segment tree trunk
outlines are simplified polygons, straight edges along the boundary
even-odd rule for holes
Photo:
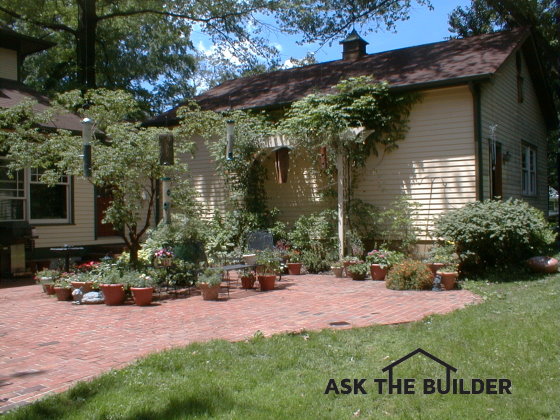
[[[77,0],[78,8],[78,23],[77,46],[77,62],[78,66],[77,73],[77,78],[81,88],[85,90],[88,89],[94,89],[96,85],[95,56],[96,58],[95,47],[95,43],[97,23],[96,6],[96,0]]]

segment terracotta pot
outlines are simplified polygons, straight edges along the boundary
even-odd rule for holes
[[[146,306],[151,304],[153,295],[154,287],[131,287],[132,296],[136,305],[141,306]]]
[[[55,284],[42,284],[43,290],[47,295],[53,295],[55,294],[54,285]]]
[[[257,278],[259,282],[261,291],[265,291],[272,290],[276,287],[275,286],[276,275],[258,275]]]
[[[354,273],[349,273],[352,280],[357,280],[361,281],[366,279],[367,273],[362,274]]]
[[[81,288],[84,294],[92,291],[92,287],[93,283],[91,282],[79,282],[75,281],[77,282],[71,282],[72,288],[75,289]]]
[[[430,269],[432,272],[434,276],[435,276],[438,271],[446,265],[443,263],[428,263],[427,265]]]
[[[348,267],[351,265],[357,264],[359,262],[349,261],[344,261],[343,264],[344,264],[344,268],[345,276],[348,277],[352,277],[350,273],[348,271]]]
[[[554,273],[558,272],[558,260],[554,258],[545,256],[538,256],[530,258],[526,261],[528,265],[533,271],[543,273]]]
[[[221,286],[220,285],[210,286],[204,283],[200,283],[199,286],[202,294],[203,300],[217,300],[219,295],[220,288]]]
[[[370,273],[373,280],[380,280],[380,281],[384,280],[388,270],[387,268],[382,268],[380,264],[371,264],[370,267]]]
[[[458,276],[458,272],[450,272],[438,271],[437,274],[440,275],[442,288],[446,290],[453,290],[455,287]]]
[[[120,305],[124,303],[125,297],[125,293],[124,288],[122,284],[101,284],[100,288],[103,293],[104,297],[104,301],[106,305]]]
[[[241,287],[244,289],[252,289],[256,280],[254,276],[250,275],[252,276],[241,276]]]
[[[331,269],[333,272],[336,278],[343,278],[344,276],[344,267],[331,267]]]
[[[59,301],[68,301],[72,299],[72,294],[71,296],[72,291],[70,288],[58,287],[54,286],[54,291]]]
[[[300,275],[301,273],[302,263],[287,263],[288,271],[290,275]]]

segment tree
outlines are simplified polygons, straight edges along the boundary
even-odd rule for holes
[[[191,31],[199,30],[209,35],[217,48],[216,53],[223,56],[225,49],[247,66],[258,64],[260,59],[274,59],[278,52],[269,40],[269,32],[273,30],[302,34],[302,42],[329,42],[345,33],[354,25],[372,24],[372,31],[382,26],[393,30],[396,22],[407,18],[412,2],[429,6],[429,0],[227,0],[191,1],[175,0],[70,0],[63,2],[52,0],[14,0],[0,4],[0,22],[25,34],[48,38],[58,44],[49,51],[30,57],[26,64],[29,83],[39,90],[60,92],[75,88],[105,87],[126,89],[135,93],[136,98],[150,104],[155,111],[193,93],[192,75],[196,65],[193,55],[195,47],[191,42]]]
[[[174,167],[164,167],[159,164],[159,136],[161,129],[141,127],[139,123],[130,120],[138,111],[138,105],[128,93],[102,89],[88,91],[85,95],[78,91],[71,91],[60,96],[59,103],[83,116],[91,117],[96,123],[96,135],[92,142],[92,177],[88,179],[94,186],[112,191],[113,199],[104,216],[104,223],[111,223],[120,234],[130,251],[131,263],[136,264],[141,240],[150,225],[157,196],[158,180],[166,175],[178,180],[183,179],[187,169],[186,164],[176,161]],[[10,170],[18,170],[31,167],[45,169],[40,181],[54,185],[61,175],[82,176],[82,162],[79,157],[82,145],[81,137],[64,130],[45,130],[37,128],[51,119],[53,111],[38,114],[33,111],[32,102],[24,102],[13,108],[0,109],[0,152],[5,153],[10,160]],[[174,200],[179,201],[178,207],[185,209],[192,208],[192,196],[187,181],[179,181],[174,184]],[[191,142],[182,141],[176,146],[179,152],[185,153],[191,150]],[[84,103],[90,104],[88,109],[82,108]]]

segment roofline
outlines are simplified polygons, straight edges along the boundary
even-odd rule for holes
[[[386,371],[391,369],[397,365],[403,362],[417,354],[421,353],[427,357],[453,371],[454,373],[458,369],[454,367],[434,356],[429,353],[421,348],[418,348],[401,358],[382,369],[382,372],[386,372]]]
[[[21,34],[11,29],[4,27],[0,27],[0,34],[4,34],[9,37],[22,41],[25,41],[33,44],[37,47],[25,50],[27,51],[19,51],[24,56],[25,56],[48,49],[56,45],[56,43],[49,41],[26,35]]]

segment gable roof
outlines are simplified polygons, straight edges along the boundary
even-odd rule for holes
[[[47,41],[32,37],[20,34],[10,29],[4,27],[0,27],[0,47],[17,50],[21,54],[24,56],[50,48],[55,45],[53,42]]]
[[[35,112],[42,112],[50,108],[50,103],[48,98],[40,94],[21,83],[16,81],[0,78],[0,108],[10,108],[25,100],[33,100],[38,102],[34,107]],[[55,115],[52,122],[42,125],[48,128],[56,128],[70,130],[76,132],[81,132],[82,128],[80,118],[74,114],[66,112]]]
[[[202,108],[207,110],[222,111],[233,109],[251,109],[278,108],[287,105],[312,93],[326,93],[341,80],[362,75],[372,75],[377,80],[384,80],[390,83],[392,88],[407,89],[417,89],[466,83],[472,81],[488,79],[495,73],[511,54],[519,48],[531,34],[528,28],[519,28],[514,30],[481,35],[468,38],[445,41],[366,55],[355,60],[339,60],[251,76],[228,81],[194,98]],[[148,125],[168,125],[176,122],[176,107],[150,120]]]

